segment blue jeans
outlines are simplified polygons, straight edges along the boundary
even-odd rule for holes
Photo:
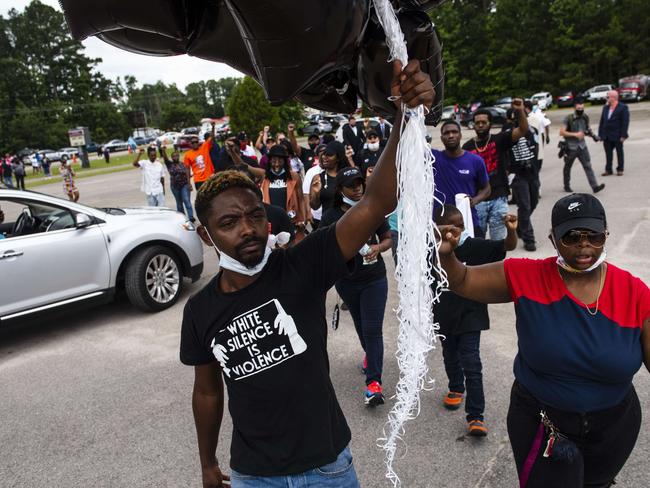
[[[158,193],[160,194],[151,195],[147,195],[147,205],[157,207],[161,207],[165,206],[165,200],[164,193]]]
[[[4,176],[3,179],[4,183],[7,188],[14,188],[13,182],[11,176]]]
[[[184,205],[187,212],[188,219],[193,220],[193,211],[191,202],[190,197],[190,189],[189,184],[181,188],[170,187],[175,199],[177,211],[184,214],[183,205]]]
[[[456,335],[450,334],[442,341],[444,365],[449,381],[448,385],[449,391],[461,393],[467,392],[465,404],[465,409],[468,421],[475,420],[483,420],[483,415],[485,404],[482,377],[482,366],[479,352],[481,331],[475,331]]]
[[[354,467],[351,452],[347,446],[339,455],[334,462],[299,474],[283,476],[271,476],[267,477],[244,475],[231,469],[231,482],[232,488],[356,488],[360,487]]]
[[[360,343],[367,356],[366,379],[366,386],[375,380],[381,383],[384,349],[382,329],[388,290],[387,279],[383,277],[377,281],[359,284],[345,280],[339,280],[336,284],[336,288],[343,301],[348,305]]]
[[[504,222],[504,218],[508,211],[507,197],[498,197],[492,200],[483,201],[475,206],[479,220],[478,224],[484,236],[487,236],[489,226],[490,239],[495,240],[501,240],[506,238],[507,233],[507,229]]]

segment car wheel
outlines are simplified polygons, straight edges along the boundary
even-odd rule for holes
[[[171,307],[177,300],[182,290],[183,280],[180,264],[175,254],[165,247],[161,246],[152,246],[138,251],[131,259],[127,265],[125,272],[125,290],[130,302],[136,307],[146,312],[156,312]]]

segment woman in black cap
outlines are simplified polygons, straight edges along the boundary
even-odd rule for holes
[[[268,150],[269,163],[266,168],[266,173],[260,188],[262,192],[264,203],[277,206],[285,210],[296,228],[296,238],[298,243],[304,236],[304,232],[306,216],[306,209],[302,191],[302,186],[300,178],[291,168],[287,151],[283,145],[277,144]]]
[[[389,225],[385,219],[375,233],[359,252],[355,258],[354,271],[346,277],[336,282],[336,288],[340,296],[348,306],[362,347],[365,353],[363,368],[366,376],[365,405],[374,406],[384,403],[381,381],[383,362],[383,322],[388,290],[385,265],[381,253],[391,249],[391,237]],[[360,201],[365,191],[365,181],[360,170],[354,166],[339,170],[333,185],[336,189],[333,206],[322,214],[321,227],[325,227],[338,221],[346,212]]]
[[[508,415],[508,431],[522,487],[600,487],[609,487],[631,453],[640,430],[641,408],[631,379],[644,362],[650,372],[650,290],[640,279],[605,261],[608,235],[605,211],[598,199],[589,194],[573,194],[557,201],[552,212],[552,229],[549,236],[558,254],[543,260],[513,259],[477,267],[462,265],[452,252],[458,243],[461,230],[447,225],[440,228],[443,238],[440,250],[441,262],[447,273],[450,289],[467,298],[486,303],[514,302],[519,349],[514,364],[514,381]]]
[[[322,206],[323,213],[333,206],[336,189],[335,179],[339,170],[350,165],[346,153],[345,145],[337,141],[331,141],[326,146],[319,164],[325,170],[312,179],[310,193],[310,206],[313,211]]]

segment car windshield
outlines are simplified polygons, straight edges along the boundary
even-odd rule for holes
[[[627,82],[621,84],[621,88],[638,88],[639,86],[639,84],[634,82]]]

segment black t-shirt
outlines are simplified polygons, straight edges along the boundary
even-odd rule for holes
[[[336,193],[336,177],[328,175],[326,171],[320,173],[321,182],[320,199],[323,213],[332,207],[334,203],[334,197]]]
[[[272,173],[267,175],[267,177],[270,181],[269,190],[269,194],[270,204],[277,206],[286,210],[287,204],[287,182],[284,177],[284,175],[279,176],[273,175]]]
[[[6,161],[3,161],[1,165],[2,173],[3,177],[11,177],[12,175],[12,165]]]
[[[371,264],[364,264],[364,258],[358,253],[354,259],[354,271],[341,279],[346,281],[358,284],[369,283],[386,277],[386,270],[384,261],[380,253],[378,254],[376,262]],[[340,207],[336,206],[324,212],[320,223],[320,227],[330,226],[339,220],[345,213]],[[368,245],[373,244],[378,244],[382,235],[387,232],[391,232],[387,221],[385,220],[367,242]]]
[[[230,468],[245,474],[259,476],[276,476],[300,473],[333,462],[350,441],[351,433],[337,400],[329,374],[329,361],[327,353],[327,324],[325,314],[325,299],[327,290],[348,271],[333,228],[314,232],[294,247],[273,251],[263,271],[251,285],[232,293],[223,293],[218,285],[220,275],[215,276],[205,287],[188,301],[185,307],[181,334],[180,361],[187,365],[203,365],[219,360],[228,392],[228,407],[233,423]]]
[[[306,148],[301,146],[301,151],[300,158],[303,164],[305,172],[311,168],[314,164],[315,158],[315,151],[310,148]]]
[[[383,147],[376,151],[370,151],[369,149],[365,149],[358,154],[358,156],[355,156],[355,162],[360,168],[363,175],[365,176],[368,168],[376,166],[380,156],[383,151]]]
[[[446,335],[456,335],[469,332],[489,329],[489,318],[487,305],[482,303],[464,298],[450,291],[444,291],[441,296],[440,302],[434,305],[434,319],[440,323],[440,333]],[[469,266],[479,265],[504,260],[506,255],[504,240],[497,241],[469,237],[455,251],[457,259]]]
[[[272,234],[277,235],[281,232],[289,232],[292,241],[295,236],[295,227],[288,215],[285,209],[277,206],[264,203],[267,218],[271,226],[270,230]]]
[[[489,176],[491,188],[490,200],[502,197],[508,196],[509,192],[508,176],[507,178],[508,168],[509,150],[514,144],[512,140],[512,132],[510,130],[490,135],[488,143],[482,143],[472,139],[466,142],[462,147],[465,150],[478,155],[483,158]]]
[[[538,146],[535,141],[535,137],[534,128],[531,128],[524,137],[520,138],[510,149],[509,171],[517,175],[527,177],[536,177],[537,173],[537,167]]]

